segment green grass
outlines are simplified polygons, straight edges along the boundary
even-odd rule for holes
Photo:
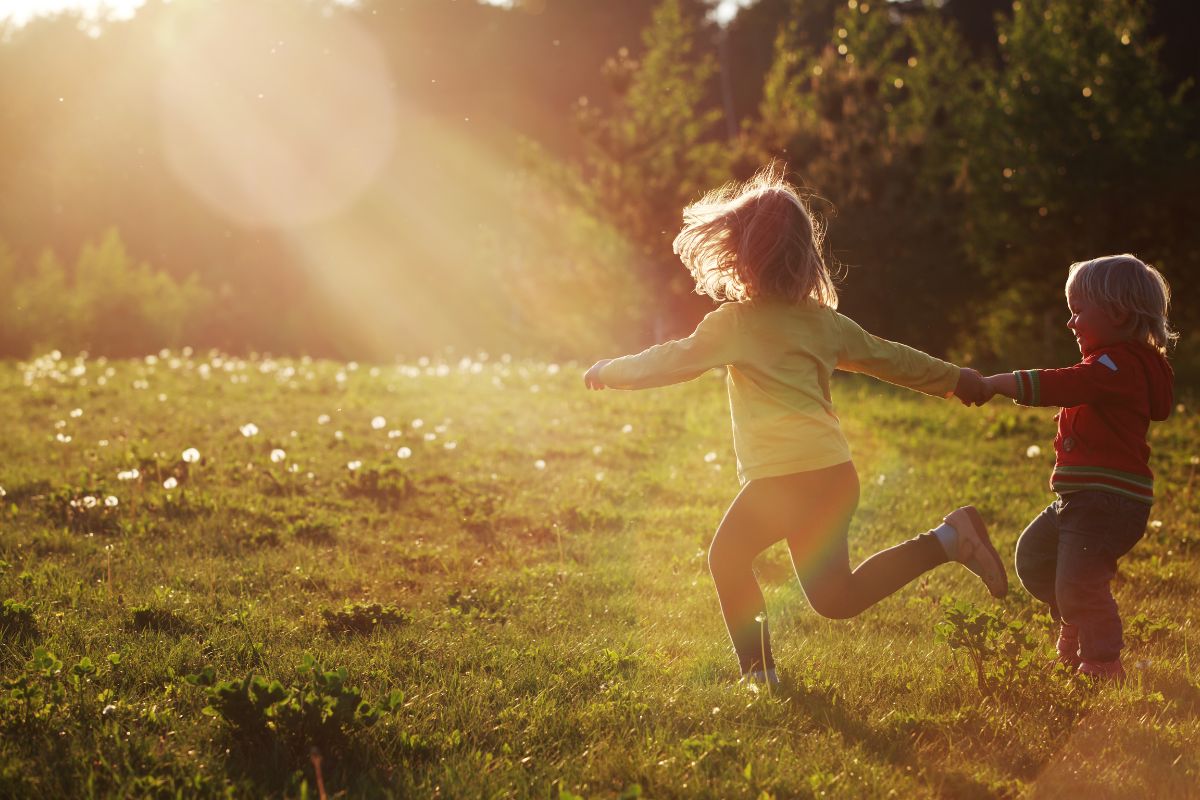
[[[1052,659],[1049,619],[1018,586],[999,604],[962,568],[943,567],[850,622],[824,620],[810,610],[780,545],[759,560],[785,686],[775,695],[740,686],[704,558],[707,543],[736,488],[723,384],[715,375],[651,393],[585,392],[578,367],[489,360],[395,367],[176,355],[151,363],[62,360],[0,365],[0,597],[8,601],[0,615],[0,796],[318,796],[311,746],[318,746],[325,790],[346,797],[835,797],[1196,796],[1200,779],[1200,641],[1196,616],[1200,422],[1189,407],[1152,431],[1159,498],[1146,539],[1124,560],[1115,590],[1129,628],[1129,685],[1094,689],[1042,666]],[[1006,401],[972,410],[865,380],[847,379],[834,390],[864,485],[851,538],[853,559],[926,529],[964,501],[980,506],[1006,558],[1023,526],[1048,503],[1052,411],[1019,409]],[[993,621],[978,665],[946,643],[973,613]]]

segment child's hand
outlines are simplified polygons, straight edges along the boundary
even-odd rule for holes
[[[961,368],[958,382],[953,394],[966,406],[986,404],[994,395],[995,391],[979,372],[970,368]]]
[[[584,376],[584,383],[587,388],[593,390],[601,390],[607,387],[599,378],[599,373],[603,367],[610,363],[611,359],[605,359],[597,362],[590,368],[586,372]]]

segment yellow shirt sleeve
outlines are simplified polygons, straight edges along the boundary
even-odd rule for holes
[[[912,347],[880,338],[867,332],[851,319],[840,314],[835,314],[839,336],[837,368],[844,371],[861,373],[932,396],[947,397],[953,394],[959,375],[959,368],[955,365],[938,359]]]
[[[653,388],[691,380],[712,368],[734,363],[737,355],[737,317],[735,303],[725,303],[704,317],[692,334],[685,338],[656,345],[638,354],[616,358],[600,370],[599,378],[607,386],[618,389],[636,389]]]

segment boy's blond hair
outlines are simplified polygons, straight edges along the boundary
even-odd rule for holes
[[[1073,292],[1112,313],[1129,315],[1131,337],[1134,341],[1149,343],[1165,355],[1168,347],[1179,337],[1169,324],[1170,289],[1166,279],[1155,269],[1129,253],[1102,257],[1071,264],[1065,289],[1068,296]]]
[[[674,250],[695,279],[695,291],[717,300],[741,300],[759,297],[776,297],[798,302],[809,297],[825,306],[836,309],[838,300],[834,281],[820,252],[824,230],[810,211],[799,191],[785,179],[783,166],[775,161],[743,183],[730,183],[709,193],[683,210],[684,226],[674,241]]]

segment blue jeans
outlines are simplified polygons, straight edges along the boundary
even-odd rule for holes
[[[1110,662],[1118,659],[1123,645],[1121,619],[1109,586],[1116,574],[1117,560],[1126,553],[1143,537],[1150,510],[1149,505],[1109,491],[1079,491],[1063,495],[1043,511],[1022,533],[1016,547],[1015,568],[1020,581],[1030,594],[1049,605],[1052,618],[1079,626],[1080,658],[1095,662]]]

